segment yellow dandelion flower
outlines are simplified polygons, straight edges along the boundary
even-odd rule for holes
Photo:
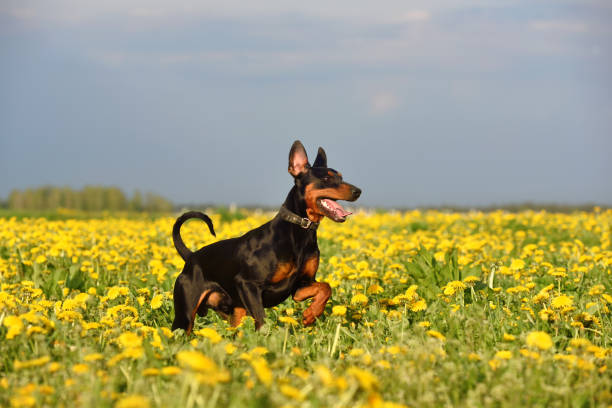
[[[22,321],[19,317],[8,315],[3,320],[3,325],[8,328],[8,332],[6,334],[6,339],[13,339],[23,331],[24,326]]]
[[[257,376],[262,383],[267,386],[271,385],[273,378],[273,374],[264,358],[259,357],[251,360],[251,364]]]
[[[586,349],[587,347],[591,346],[591,342],[587,339],[583,338],[574,338],[570,340],[570,346],[576,348],[582,348]]]
[[[330,370],[326,366],[322,365],[316,365],[314,368],[315,373],[316,373],[323,385],[330,388],[334,386],[335,384],[334,378]]]
[[[551,306],[555,309],[567,310],[568,309],[572,307],[573,303],[573,302],[572,298],[566,295],[560,295],[554,298],[553,298],[551,302]]]
[[[496,359],[490,359],[488,363],[490,367],[493,371],[495,371],[501,366],[502,362],[502,360]]]
[[[590,371],[595,369],[595,365],[590,361],[580,358],[577,361],[577,367],[582,370],[586,371]]]
[[[358,293],[352,297],[350,303],[353,305],[358,305],[363,306],[367,305],[368,301],[368,300],[367,296],[361,293]]]
[[[230,355],[234,353],[237,349],[237,348],[234,344],[230,343],[229,343],[225,345],[224,350],[226,354]]]
[[[423,299],[419,299],[410,306],[410,310],[413,312],[417,312],[426,310],[427,308],[427,304],[425,300]]]
[[[161,327],[161,330],[164,335],[166,338],[170,338],[174,337],[174,335],[172,331],[169,328],[165,327]]]
[[[14,369],[17,370],[35,367],[38,367],[46,364],[50,361],[50,357],[48,356],[43,356],[38,358],[24,361],[15,360],[14,363]]]
[[[521,259],[513,259],[511,262],[510,269],[517,271],[523,269],[525,266],[525,262]]]
[[[253,348],[249,353],[253,356],[261,356],[266,354],[269,352],[267,348],[262,346],[260,346]]]
[[[72,371],[76,374],[83,374],[89,371],[89,366],[85,364],[76,364],[72,367]]]
[[[383,292],[384,290],[380,285],[376,284],[373,284],[368,287],[367,292],[369,294],[379,294]]]
[[[102,359],[105,357],[100,353],[90,353],[92,354],[85,355],[83,359],[85,361],[89,362],[93,361],[97,361]]]
[[[301,401],[305,399],[305,395],[298,389],[289,385],[280,385],[280,392],[287,397],[294,400]]]
[[[479,354],[471,352],[471,353],[468,354],[468,360],[473,361],[479,361],[481,360],[481,356]]]
[[[223,338],[212,328],[207,327],[193,332],[195,334],[209,339],[212,344],[216,344],[220,342]]]
[[[451,296],[462,291],[466,289],[467,287],[464,282],[460,281],[450,281],[452,282],[448,282],[443,288],[442,287],[444,295],[449,296]]]
[[[377,366],[384,369],[389,369],[391,368],[391,364],[386,360],[379,360],[378,362],[377,360],[376,366]]]
[[[29,395],[18,395],[20,396],[11,397],[10,399],[10,403],[11,407],[34,407],[36,404],[36,399],[33,397]]]
[[[435,338],[443,342],[447,341],[446,340],[446,337],[441,333],[435,330],[430,330],[425,333],[430,337]]]
[[[536,352],[525,349],[520,349],[519,351],[522,356],[535,360],[539,360],[540,358],[540,354]]]
[[[117,401],[114,408],[149,408],[150,406],[149,400],[147,397],[139,395],[129,395],[131,396],[126,396]]]
[[[164,295],[162,294],[157,294],[159,295],[155,295],[151,300],[151,301],[150,305],[152,309],[159,309],[163,304]]]
[[[298,321],[293,318],[289,316],[280,316],[278,320],[281,322],[289,325],[294,326],[298,325]]]
[[[477,277],[472,275],[470,275],[463,279],[463,281],[464,283],[469,284],[474,283],[480,281],[480,278]]]
[[[506,360],[508,360],[512,358],[512,352],[507,350],[501,350],[497,352],[494,357],[497,359]]]
[[[310,376],[310,373],[305,370],[304,369],[299,367],[296,367],[291,370],[292,374],[303,380],[307,380]]]
[[[367,391],[371,391],[375,390],[378,386],[378,379],[371,373],[367,371],[357,367],[353,366],[348,369],[347,372],[348,375],[351,376],[357,380],[361,388]]]
[[[177,353],[176,357],[179,362],[181,366],[186,367],[192,370],[207,373],[213,372],[217,370],[217,366],[215,362],[208,357],[197,351],[186,350]]]
[[[135,333],[127,331],[121,334],[117,339],[117,343],[123,348],[140,347],[142,344],[142,338]]]
[[[389,312],[388,313],[387,317],[390,319],[401,319],[403,313],[397,310],[393,310]]]
[[[169,376],[173,376],[177,375],[181,373],[181,369],[179,367],[173,366],[165,366],[167,367],[162,367],[160,371],[162,375]]]
[[[345,316],[347,311],[347,309],[345,306],[337,305],[332,307],[332,315],[341,316]]]
[[[43,395],[50,395],[54,394],[55,391],[53,387],[46,385],[40,385],[38,389],[39,392]]]
[[[149,376],[157,376],[160,374],[160,370],[157,368],[147,368],[142,371],[142,375],[146,377]]]
[[[413,300],[417,298],[418,298],[417,289],[418,289],[418,285],[411,285],[405,292],[403,295],[404,298],[408,300]]]

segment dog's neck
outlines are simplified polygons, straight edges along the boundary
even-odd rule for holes
[[[292,240],[296,245],[301,246],[308,242],[316,242],[316,228],[312,229],[303,227],[294,223],[283,220],[281,216],[277,214],[277,215],[273,221],[273,225],[279,225],[288,235],[293,237]],[[306,205],[302,197],[301,198],[296,186],[294,186],[288,194],[283,206],[296,215],[302,218],[307,218]]]
[[[299,193],[296,186],[293,186],[288,195],[283,205],[289,210],[301,217],[305,218],[307,217],[306,210],[306,205],[303,199],[299,198]]]

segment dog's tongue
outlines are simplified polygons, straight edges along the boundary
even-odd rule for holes
[[[330,199],[323,199],[323,200],[330,210],[333,211],[336,216],[342,218],[352,214],[352,212],[347,211],[339,204],[335,201]]]

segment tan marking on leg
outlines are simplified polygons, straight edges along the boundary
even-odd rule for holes
[[[247,314],[247,312],[245,308],[241,307],[235,307],[233,310],[233,314],[231,315],[230,324],[233,327],[237,327],[242,321]]]
[[[207,301],[207,305],[212,307],[214,308],[218,306],[220,301],[223,299],[224,295],[223,295],[216,291],[214,291],[209,297]]]
[[[314,278],[318,269],[319,263],[319,255],[316,255],[312,257],[307,259],[302,266],[301,274],[310,278]]]

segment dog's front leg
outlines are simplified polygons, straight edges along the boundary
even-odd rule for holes
[[[313,297],[313,300],[309,307],[303,312],[303,325],[309,325],[314,323],[315,319],[323,313],[326,304],[331,295],[331,289],[330,285],[324,282],[318,282],[314,281],[307,286],[302,287],[297,290],[293,296],[294,301],[302,301]]]
[[[236,288],[247,313],[254,317],[256,330],[258,329],[263,325],[265,314],[262,302],[262,294],[261,285],[257,282],[246,280],[239,276],[235,277]],[[234,314],[241,314],[241,316],[236,316],[238,325],[246,313],[236,312],[237,307]]]

